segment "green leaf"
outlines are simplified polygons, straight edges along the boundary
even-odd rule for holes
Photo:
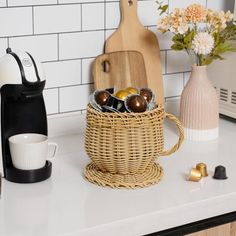
[[[163,5],[162,6],[163,2],[156,1],[156,2],[158,6],[158,10],[160,11],[160,15],[161,15],[166,12],[167,12],[169,6],[167,5],[169,4]]]
[[[232,24],[228,25],[225,29],[220,32],[220,35],[221,39],[225,40],[223,41],[232,40],[236,40],[236,26],[235,24]]]
[[[192,45],[192,42],[195,35],[195,31],[193,30],[191,31],[189,30],[186,35],[185,35],[183,39],[185,46],[186,49],[191,49]]]
[[[167,11],[168,9],[168,5],[163,5],[164,6],[160,6],[158,9],[161,11],[160,14],[161,15]]]
[[[180,43],[176,43],[171,46],[171,47],[173,50],[180,51],[184,49],[184,45]]]
[[[184,42],[184,36],[181,34],[175,34],[172,39],[173,42]]]

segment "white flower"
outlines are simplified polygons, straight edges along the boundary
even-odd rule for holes
[[[200,32],[196,34],[192,42],[192,47],[195,53],[199,55],[206,55],[210,53],[214,47],[214,39],[211,35],[206,32]]]

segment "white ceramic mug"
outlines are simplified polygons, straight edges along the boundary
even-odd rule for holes
[[[38,169],[44,167],[46,163],[46,160],[51,160],[55,157],[57,152],[58,146],[56,143],[48,142],[48,137],[45,135],[40,134],[36,133],[23,133],[21,134],[20,134],[9,137],[9,144],[11,156],[13,164],[14,167],[19,169],[26,170]],[[48,149],[49,145],[54,147],[54,149],[53,153],[49,158]]]

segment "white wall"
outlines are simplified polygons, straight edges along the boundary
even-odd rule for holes
[[[118,26],[119,20],[119,10],[118,1],[106,0],[107,1],[97,0],[0,0],[0,55],[3,55],[7,46],[11,46],[13,50],[21,49],[26,50],[43,62],[45,67],[47,78],[47,85],[44,93],[45,97],[48,114],[55,114],[72,112],[85,110],[88,100],[88,96],[93,88],[93,82],[90,75],[90,66],[93,58],[102,53],[104,41],[113,31]],[[187,56],[182,52],[177,53],[170,50],[170,35],[158,35],[161,48],[161,55],[167,101],[179,96],[189,75],[190,68],[190,64]],[[139,15],[142,23],[150,29],[156,32],[156,24],[158,16],[155,0],[139,0]],[[233,0],[169,0],[170,11],[176,7],[182,7],[194,2],[198,2],[206,6],[217,9],[233,9]]]

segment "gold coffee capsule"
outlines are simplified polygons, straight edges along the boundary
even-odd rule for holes
[[[201,180],[202,176],[200,171],[195,168],[192,168],[190,171],[188,178],[189,181],[192,181],[197,182]]]
[[[140,91],[136,88],[132,87],[129,87],[125,89],[127,91],[131,94],[138,94],[139,92]]]
[[[119,99],[124,101],[126,98],[130,93],[128,91],[124,90],[120,90],[114,94],[115,97]]]
[[[205,163],[199,163],[196,165],[196,169],[200,171],[202,176],[203,177],[204,177],[208,176],[207,169],[207,167]]]

